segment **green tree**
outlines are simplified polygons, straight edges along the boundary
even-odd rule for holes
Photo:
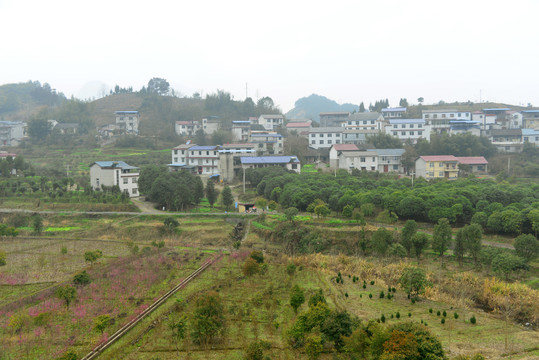
[[[88,251],[84,253],[84,255],[85,261],[90,262],[92,266],[93,264],[93,263],[103,256],[102,252],[100,250],[96,250],[94,251]]]
[[[91,279],[88,273],[87,273],[85,269],[84,271],[75,275],[73,279],[73,283],[77,285],[86,285],[90,283],[91,281]]]
[[[184,339],[186,334],[187,326],[187,318],[185,315],[179,316],[181,317],[171,319],[168,325],[170,330],[171,330],[172,336],[176,343],[177,350],[179,350],[179,345],[180,341]]]
[[[257,340],[250,343],[245,350],[245,355],[244,359],[247,360],[263,360],[264,358],[264,351],[269,349],[271,344],[265,341],[259,340]]]
[[[28,126],[27,131],[30,138],[34,141],[41,143],[43,143],[48,136],[51,130],[51,126],[46,118],[34,118],[28,122]]]
[[[382,227],[377,230],[377,231],[373,233],[371,240],[372,247],[377,254],[381,256],[385,256],[389,246],[393,243],[393,234],[388,230]]]
[[[452,235],[451,228],[447,219],[443,218],[438,221],[438,224],[434,226],[432,247],[434,251],[438,252],[441,259],[443,266],[443,255],[448,249],[451,245],[452,239]]]
[[[37,214],[32,217],[32,226],[34,233],[39,234],[43,231],[43,222],[42,217],[38,214]]]
[[[248,258],[247,258],[242,266],[242,271],[244,275],[249,277],[250,276],[254,275],[260,272],[260,264],[254,259],[250,257]]]
[[[0,250],[0,266],[5,266],[7,263],[7,256],[5,251],[4,250]]]
[[[387,149],[402,148],[402,143],[398,138],[382,132],[380,132],[376,135],[370,136],[367,137],[367,141],[373,144],[376,149]]]
[[[67,309],[69,309],[69,306],[72,301],[76,298],[76,289],[73,287],[69,285],[64,285],[66,286],[61,286],[57,288],[55,292],[56,296],[65,302]]]
[[[492,258],[491,266],[493,271],[499,275],[503,275],[507,281],[512,273],[518,270],[524,270],[529,268],[520,257],[504,251],[505,252],[500,252]]]
[[[111,319],[110,315],[106,314],[105,314],[97,316],[94,320],[94,329],[102,334],[103,334],[105,329],[110,325]]]
[[[218,293],[214,291],[210,291],[198,298],[195,303],[196,306],[191,323],[192,330],[191,337],[196,344],[210,344],[218,337],[223,335],[226,329],[224,307]]]
[[[327,206],[326,204],[322,204],[317,206],[316,206],[314,210],[315,214],[319,217],[324,217],[328,216],[331,212],[331,211]]]
[[[456,234],[454,243],[453,252],[457,259],[459,263],[459,267],[463,265],[463,261],[464,255],[466,251],[466,241],[465,237],[466,237],[464,229],[463,228],[458,230]]]
[[[353,214],[353,206],[351,205],[345,205],[343,209],[342,214],[344,217],[351,218]]]
[[[394,258],[395,261],[400,258],[403,258],[407,256],[407,252],[405,248],[400,244],[399,243],[395,243],[391,245],[390,245],[387,252],[389,256]]]
[[[402,274],[399,280],[400,284],[410,296],[412,300],[422,294],[427,284],[427,280],[425,272],[422,268],[414,267],[408,267]]]
[[[409,257],[411,252],[413,245],[413,244],[412,240],[415,235],[417,232],[418,227],[417,223],[413,220],[407,220],[403,228],[402,228],[400,241],[402,245],[406,250],[406,251]]]
[[[293,222],[298,213],[298,209],[294,207],[289,207],[284,211],[285,217],[286,217],[288,221]]]
[[[365,106],[363,102],[361,102],[359,106],[359,112],[365,112]]]
[[[225,185],[225,186],[222,193],[222,201],[224,206],[227,211],[229,211],[231,207],[234,203],[234,196],[233,198],[232,192],[229,186],[227,185]]]
[[[305,342],[305,351],[309,359],[310,360],[314,360],[318,359],[320,355],[323,350],[323,343],[322,338],[318,335],[314,334],[310,334],[306,337]]]
[[[214,182],[212,180],[208,179],[205,191],[206,192],[206,196],[211,208],[213,208],[214,205],[217,199],[219,192],[215,188]]]
[[[166,217],[163,222],[164,226],[165,229],[167,233],[171,234],[175,233],[180,224],[179,223],[174,217]]]
[[[539,240],[530,234],[522,234],[515,239],[514,244],[516,254],[525,260],[525,261],[529,262],[533,260],[539,256]]]
[[[478,264],[479,260],[479,256],[482,246],[482,229],[481,225],[477,224],[470,224],[472,225],[467,225],[463,227],[465,242],[465,247],[467,252],[473,259],[476,265]]]
[[[162,95],[166,95],[169,93],[170,89],[170,85],[168,81],[162,78],[159,78],[155,77],[151,79],[150,79],[148,83],[147,90],[148,93],[153,94]]]
[[[291,291],[290,296],[290,304],[294,310],[294,311],[297,315],[297,311],[300,306],[305,302],[305,296],[303,291],[298,285],[294,285],[294,286]]]

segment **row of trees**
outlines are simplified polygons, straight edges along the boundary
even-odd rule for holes
[[[483,229],[493,233],[517,234],[522,233],[537,234],[539,229],[539,185],[533,183],[511,184],[471,178],[448,181],[428,182],[422,179],[415,179],[413,188],[410,179],[399,179],[381,174],[357,172],[351,175],[344,171],[337,172],[336,176],[326,173],[317,173],[301,174],[289,173],[280,168],[268,168],[264,169],[247,169],[246,178],[261,196],[278,203],[284,208],[293,207],[305,212],[308,206],[318,198],[327,204],[330,210],[341,213],[346,206],[350,206],[354,209],[360,209],[366,206],[393,213],[402,219],[430,222],[436,224],[442,218],[446,218],[451,224],[462,225],[473,223],[481,225]]]

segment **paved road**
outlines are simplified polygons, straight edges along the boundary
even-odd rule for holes
[[[225,213],[225,212],[198,213],[176,212],[161,211],[157,210],[151,211],[131,212],[123,211],[116,212],[110,211],[77,211],[55,210],[39,210],[17,209],[12,209],[0,208],[0,213],[13,213],[44,214],[90,214],[113,215],[126,215],[139,216],[148,215],[169,216],[173,215],[190,216],[235,216],[239,215],[244,216],[258,216],[259,214],[255,213],[243,214],[232,212]]]

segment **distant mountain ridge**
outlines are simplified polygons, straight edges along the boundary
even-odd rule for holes
[[[349,112],[358,111],[360,105],[350,104],[352,103],[339,104],[335,101],[327,98],[327,97],[315,94],[310,95],[310,96],[298,99],[295,103],[295,107],[285,114],[288,120],[295,119],[310,119],[319,122],[319,113],[324,112],[339,112],[344,111]]]

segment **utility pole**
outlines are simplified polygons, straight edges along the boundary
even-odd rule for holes
[[[243,170],[243,193],[245,193],[245,168],[243,167],[242,166]]]

